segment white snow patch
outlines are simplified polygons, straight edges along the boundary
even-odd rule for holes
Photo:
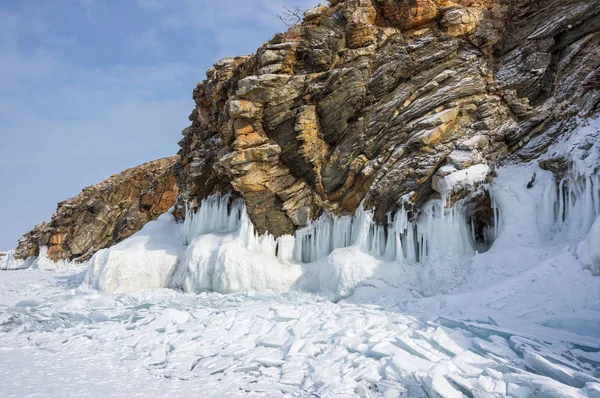
[[[135,292],[148,289],[168,288],[171,284],[172,278],[180,258],[185,249],[178,235],[178,225],[172,215],[167,213],[161,216],[155,221],[149,223],[140,231],[129,238],[110,248],[101,250],[95,254],[89,262],[89,268],[85,278],[84,284],[92,288],[111,293]]]
[[[463,170],[457,170],[446,176],[438,183],[442,191],[442,196],[446,193],[454,192],[462,189],[472,187],[478,184],[485,182],[491,171],[488,165],[484,164],[477,164]]]

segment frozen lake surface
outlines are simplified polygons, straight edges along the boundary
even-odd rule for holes
[[[194,394],[198,396],[341,397],[514,396],[597,397],[600,392],[600,339],[514,319],[485,317],[435,316],[422,312],[411,315],[390,307],[355,303],[351,300],[333,303],[317,296],[301,292],[220,294],[216,293],[186,294],[167,289],[144,293],[114,296],[76,289],[83,276],[80,270],[53,272],[23,270],[0,273],[0,373],[3,397],[117,397],[158,397]],[[357,291],[355,301],[365,301],[373,286]]]

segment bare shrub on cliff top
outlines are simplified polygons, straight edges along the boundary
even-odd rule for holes
[[[284,12],[277,15],[278,17],[288,28],[299,25],[302,21],[305,10],[304,10],[297,6],[291,8],[283,5]]]

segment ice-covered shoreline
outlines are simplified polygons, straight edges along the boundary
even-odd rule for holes
[[[598,170],[585,165],[596,152],[581,155],[579,145],[569,139],[554,146],[545,159],[562,154],[575,157],[561,182],[535,163],[503,165],[491,184],[484,186],[491,198],[494,222],[483,235],[491,239],[487,248],[478,252],[468,219],[459,207],[444,211],[444,200],[430,201],[415,223],[409,223],[407,214],[400,212],[384,227],[375,224],[369,212],[360,210],[354,217],[335,219],[327,215],[293,237],[257,237],[240,201],[232,204],[227,197],[212,197],[182,225],[168,213],[122,243],[97,253],[87,265],[62,264],[59,268],[37,258],[35,268],[0,274],[0,354],[0,369],[11,382],[5,386],[10,395],[18,396],[26,378],[36,380],[25,390],[35,393],[50,385],[50,397],[84,390],[88,396],[120,396],[120,390],[152,397],[160,390],[174,395],[207,390],[214,396],[338,396],[385,397],[534,396],[598,398],[600,391],[600,277],[594,276],[599,266],[600,187]],[[11,364],[26,364],[32,354],[45,364],[58,360],[53,372],[63,379],[80,368],[92,373],[93,387],[83,378],[73,378],[75,385],[66,389],[38,369],[13,369]],[[103,374],[137,374],[132,383],[119,382],[97,389]],[[598,125],[590,130],[598,139]]]

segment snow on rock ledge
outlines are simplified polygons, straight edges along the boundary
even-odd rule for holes
[[[109,249],[104,249],[96,253],[89,262],[89,267],[83,284],[102,291],[117,294],[135,292],[149,289],[168,288],[170,284],[180,258],[185,249],[178,234],[178,226],[172,214],[164,214],[157,220],[149,223],[140,231],[131,237]]]

